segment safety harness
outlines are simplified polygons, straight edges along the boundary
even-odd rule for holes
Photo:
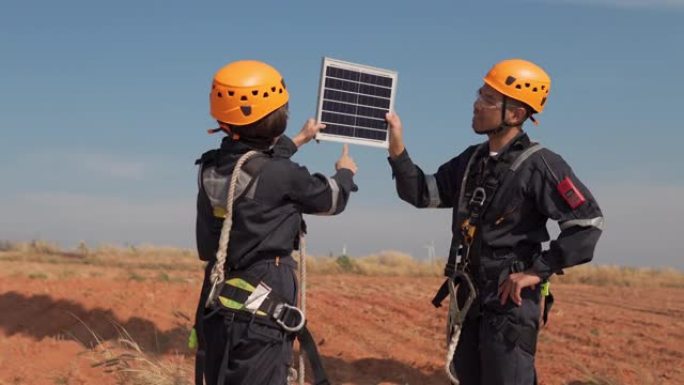
[[[485,172],[489,158],[486,154],[480,166],[477,180],[469,178],[475,162],[488,147],[488,142],[484,142],[473,151],[465,168],[458,201],[458,211],[455,219],[459,226],[460,234],[454,238],[445,271],[446,279],[432,300],[434,307],[440,307],[445,298],[449,296],[449,306],[447,324],[447,350],[445,370],[452,384],[459,384],[452,363],[464,321],[471,306],[477,297],[477,291],[473,282],[474,274],[480,274],[480,271],[472,271],[473,258],[478,259],[474,262],[478,265],[482,249],[482,239],[476,234],[482,224],[483,218],[494,199],[498,190],[506,191],[505,181],[511,181],[513,176],[522,164],[533,154],[544,147],[534,142],[516,156],[512,157],[502,154],[503,158],[495,165],[493,172]],[[534,336],[527,336],[528,331],[512,326],[503,332],[505,337],[513,342],[530,341],[532,337],[536,338],[536,329]],[[522,261],[514,260],[505,273],[517,272],[525,270],[525,265]],[[546,304],[544,321],[551,305]],[[458,255],[460,259],[456,262]]]
[[[195,385],[204,385],[206,341],[204,339],[204,320],[217,314],[221,315],[228,330],[228,336],[219,374],[217,385],[224,385],[229,362],[230,348],[232,343],[230,329],[236,320],[253,323],[281,330],[287,334],[294,334],[310,362],[313,373],[315,385],[330,385],[314,340],[307,327],[304,311],[277,294],[259,277],[254,277],[242,270],[231,270],[226,264],[226,260],[232,222],[233,204],[237,196],[254,188],[259,172],[268,159],[266,154],[256,151],[249,151],[239,158],[232,173],[227,196],[225,214],[215,261],[208,265],[202,290],[202,294],[197,308],[195,326],[191,332],[189,343],[190,348],[197,348],[196,354]],[[238,180],[244,176],[243,165],[251,178],[240,192],[236,193]],[[304,254],[300,248],[300,274],[305,281]],[[300,370],[297,376],[302,384],[304,379],[303,362],[300,354]],[[299,238],[295,243],[302,248],[305,230],[302,225]],[[275,257],[275,262],[280,264],[280,257]],[[303,305],[303,291],[299,301]],[[205,309],[211,310],[205,315]],[[254,161],[247,163],[250,158]]]

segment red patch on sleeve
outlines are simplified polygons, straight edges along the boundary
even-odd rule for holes
[[[575,209],[580,206],[586,202],[585,198],[569,177],[565,177],[557,186],[557,189],[561,196],[569,206],[573,209]]]

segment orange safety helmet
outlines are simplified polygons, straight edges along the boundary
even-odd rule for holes
[[[215,74],[210,95],[210,113],[218,121],[237,126],[247,125],[257,121],[286,104],[290,98],[283,79],[279,72],[268,64],[258,61],[245,60],[231,63],[223,67]]]
[[[551,80],[549,76],[542,68],[531,62],[520,59],[511,59],[501,61],[493,66],[484,78],[484,82],[506,96],[524,103],[531,107],[537,114],[542,112],[550,90],[551,84]]]

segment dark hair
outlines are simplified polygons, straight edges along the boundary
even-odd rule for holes
[[[509,109],[518,108],[522,108],[524,109],[526,113],[524,118],[522,119],[521,124],[523,123],[535,113],[534,109],[527,104],[514,98],[503,96],[506,97],[506,108]]]
[[[287,103],[256,122],[246,125],[239,126],[231,125],[230,128],[233,133],[239,135],[239,141],[243,142],[251,147],[259,149],[268,149],[273,143],[275,138],[283,134],[287,126],[288,114],[288,105]]]

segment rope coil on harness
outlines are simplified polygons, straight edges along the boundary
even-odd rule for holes
[[[451,337],[451,341],[448,346],[446,357],[446,365],[445,367],[446,373],[452,385],[461,385],[457,378],[452,369],[452,362],[458,342],[460,338],[461,328],[454,326],[453,333]]]
[[[470,308],[473,302],[477,297],[474,285],[468,273],[463,271],[457,271],[452,279],[450,278],[448,284],[450,301],[449,306],[447,328],[447,340],[448,344],[445,369],[448,376],[452,384],[456,385],[460,384],[456,376],[452,365],[456,349],[459,341],[463,323]],[[469,291],[463,307],[459,307],[457,296],[458,286],[464,286]],[[454,283],[458,279],[458,285]]]
[[[307,279],[306,268],[305,237],[303,233],[299,236],[299,264],[298,271],[300,279],[298,300],[299,302],[299,309],[304,317],[306,317],[306,283]],[[289,373],[287,381],[287,385],[305,385],[305,353],[300,342],[298,357],[298,368],[294,369],[294,365],[289,368]]]
[[[226,215],[222,227],[216,257],[216,262],[212,269],[210,277],[212,286],[206,302],[205,307],[211,306],[215,300],[217,295],[217,289],[223,282],[225,278],[225,265],[230,237],[230,233],[232,226],[232,220],[233,206],[238,179],[240,173],[244,163],[252,157],[260,152],[252,150],[242,155],[238,160],[231,175],[231,179],[227,196],[226,207]]]

